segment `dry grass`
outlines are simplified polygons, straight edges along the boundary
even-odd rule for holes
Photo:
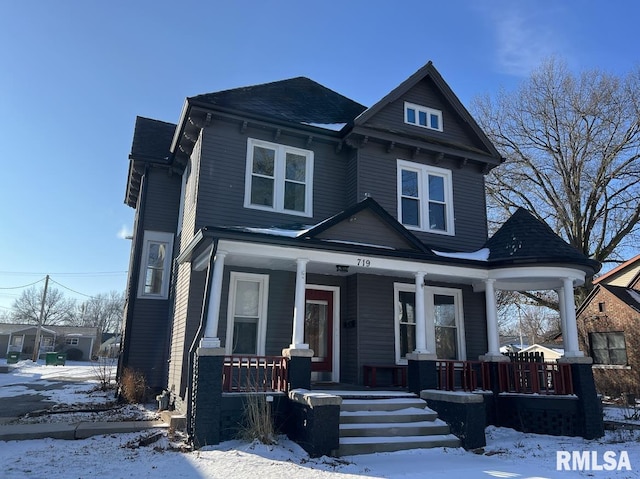
[[[243,425],[240,431],[240,436],[243,440],[250,441],[257,440],[264,444],[271,445],[276,443],[276,434],[275,427],[271,411],[271,405],[265,394],[254,394],[247,394],[244,410],[244,418]]]
[[[141,403],[145,401],[147,390],[145,378],[143,374],[130,368],[126,368],[123,372],[120,384],[121,395],[125,401],[132,404],[137,403]]]

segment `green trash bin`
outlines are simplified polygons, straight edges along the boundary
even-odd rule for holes
[[[56,365],[65,365],[66,359],[66,353],[62,352],[63,353],[57,353],[56,356]]]
[[[53,366],[57,365],[57,357],[58,353],[56,352],[47,352],[45,358],[45,365],[50,366],[48,365],[53,365]]]
[[[20,352],[14,351],[8,353],[7,358],[7,364],[14,364],[18,362],[20,358]]]

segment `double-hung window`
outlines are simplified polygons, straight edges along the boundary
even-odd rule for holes
[[[248,208],[259,209],[303,216],[312,216],[313,166],[313,152],[311,151],[249,138],[248,142],[245,197],[244,206]]]
[[[405,102],[405,123],[436,131],[443,131],[442,111],[411,103]]]
[[[452,183],[451,170],[434,167],[398,159],[397,168],[398,218],[402,224],[410,229],[452,235],[454,234]]]
[[[446,288],[425,286],[423,290],[425,295],[425,315],[432,318],[435,325],[435,334],[436,354],[438,359],[451,359],[464,360],[466,356],[464,334],[464,327],[461,290]],[[400,365],[406,363],[406,355],[416,350],[416,322],[422,319],[415,317],[415,284],[396,283],[394,287],[395,309],[395,327],[396,361]]]
[[[226,354],[265,355],[266,324],[267,319],[268,275],[253,274],[247,273],[231,272],[230,281],[230,290],[228,308],[226,343]]]
[[[143,241],[142,259],[138,289],[138,297],[150,299],[167,299],[169,290],[171,261],[173,245],[173,234],[165,232],[145,231]]]

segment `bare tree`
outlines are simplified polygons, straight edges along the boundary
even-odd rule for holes
[[[48,288],[43,314],[42,325],[68,324],[73,316],[76,303],[74,299],[65,298],[64,294],[59,290],[52,287]],[[34,286],[23,291],[16,301],[14,301],[10,315],[12,321],[22,323],[31,323],[38,324],[44,287],[38,287]]]
[[[640,69],[622,77],[595,70],[573,75],[562,60],[549,59],[514,92],[499,92],[494,101],[487,97],[475,100],[473,111],[481,126],[506,159],[505,163],[493,170],[487,178],[489,210],[494,219],[500,220],[517,207],[523,207],[548,224],[562,237],[586,256],[604,263],[621,261],[624,248],[637,243],[640,218],[640,85]],[[589,283],[576,297],[579,302],[593,286]],[[557,307],[553,300],[545,305]]]
[[[109,294],[99,294],[78,305],[71,324],[78,326],[97,327],[103,332],[118,332],[122,321],[124,305],[124,292],[111,291]]]

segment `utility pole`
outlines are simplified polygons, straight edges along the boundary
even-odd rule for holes
[[[46,275],[44,288],[41,305],[40,313],[38,321],[33,354],[32,358],[33,362],[37,362],[39,356],[41,337],[42,322],[43,320],[45,304],[47,293],[49,279],[49,275]]]

